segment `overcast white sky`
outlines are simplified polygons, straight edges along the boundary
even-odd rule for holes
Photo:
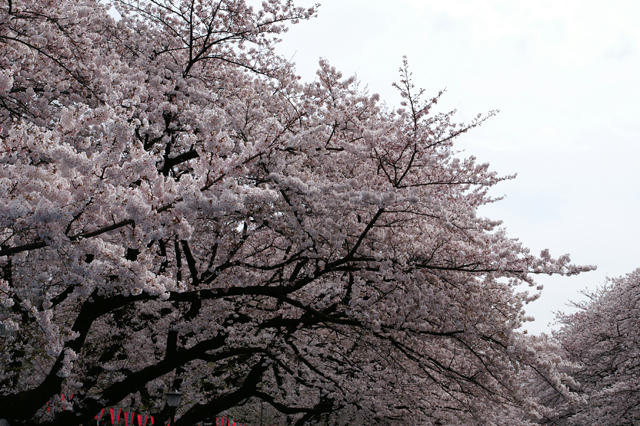
[[[295,26],[285,35],[279,51],[297,63],[299,73],[308,81],[314,76],[319,57],[325,57],[346,75],[354,74],[374,92],[393,104],[398,98],[391,87],[403,54],[407,55],[417,84],[432,93],[446,87],[443,105],[458,109],[461,120],[491,109],[500,109],[499,115],[460,139],[460,147],[503,174],[519,173],[516,180],[500,184],[494,194],[506,194],[506,199],[480,211],[485,216],[503,220],[510,235],[518,238],[535,252],[548,247],[555,256],[569,252],[576,263],[597,265],[599,270],[574,277],[540,277],[539,282],[545,285],[542,296],[527,309],[537,320],[526,327],[532,332],[548,331],[556,310],[568,311],[567,302],[579,299],[581,290],[603,284],[605,277],[625,274],[640,266],[640,224],[640,189],[637,185],[640,150],[640,23],[640,1],[541,0],[533,1],[508,0],[324,0],[318,18]]]

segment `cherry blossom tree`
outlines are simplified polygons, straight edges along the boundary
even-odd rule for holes
[[[627,425],[636,424],[640,416],[640,321],[640,270],[636,270],[626,276],[610,280],[606,285],[594,292],[586,294],[587,300],[577,304],[578,313],[559,315],[561,327],[553,336],[560,341],[565,357],[576,366],[570,372],[576,382],[574,388],[583,400],[582,405],[563,407],[564,421],[569,424],[606,424]]]
[[[522,388],[518,372],[529,367],[565,393],[562,374],[516,330],[527,320],[522,307],[538,295],[521,290],[522,283],[534,286],[534,274],[575,274],[592,268],[572,265],[568,256],[552,258],[546,250],[536,257],[492,220],[477,216],[478,207],[494,201],[487,191],[503,179],[473,158],[461,158],[453,144],[457,137],[483,122],[491,113],[466,124],[455,123],[453,114],[433,111],[440,95],[430,98],[414,87],[405,60],[397,87],[405,101],[391,110],[322,60],[314,82],[301,83],[291,64],[276,55],[274,45],[289,24],[314,16],[316,8],[299,8],[289,0],[268,0],[255,9],[242,0],[118,0],[106,5],[90,0],[7,0],[0,11],[0,346],[0,414],[15,424],[85,424],[103,407],[126,405],[166,418],[165,392],[176,389],[183,393],[176,424],[190,424],[229,410],[265,404],[297,424],[324,421],[461,423],[543,418],[545,407]],[[75,395],[68,410],[46,412],[47,401],[62,392]],[[122,19],[115,21],[106,9],[114,5]]]

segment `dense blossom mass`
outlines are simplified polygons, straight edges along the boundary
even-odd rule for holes
[[[546,421],[559,412],[549,400],[580,404],[568,370],[557,361],[560,348],[547,341],[529,339],[517,331],[526,319],[522,307],[538,294],[523,291],[522,283],[534,287],[533,274],[575,274],[591,268],[572,265],[568,256],[553,258],[546,250],[537,256],[506,235],[499,222],[477,216],[477,208],[493,201],[487,191],[503,179],[473,158],[462,158],[453,147],[456,138],[488,117],[482,115],[467,125],[454,122],[453,114],[433,111],[439,96],[428,98],[414,87],[405,61],[396,87],[405,101],[392,110],[322,60],[315,81],[302,83],[289,63],[275,54],[275,42],[289,24],[312,17],[317,10],[297,7],[289,0],[268,0],[256,9],[242,0],[120,0],[104,4],[95,0],[7,0],[0,8],[0,415],[14,424],[87,424],[103,407],[128,406],[161,418],[169,415],[164,393],[176,388],[182,395],[175,424],[189,425],[227,412],[241,422],[264,405],[287,423],[512,424]],[[75,395],[67,410],[46,410],[47,401],[62,393]],[[554,392],[538,399],[523,383],[543,380]],[[106,9],[113,5],[119,14],[117,21]]]
[[[561,344],[564,357],[572,363],[573,367],[570,371],[576,381],[575,390],[585,403],[577,406],[567,406],[558,400],[551,400],[558,405],[560,418],[571,424],[592,424],[629,425],[636,424],[640,418],[640,268],[625,276],[610,280],[606,285],[595,292],[587,294],[587,301],[576,304],[579,309],[576,313],[559,316],[561,327],[554,335]]]

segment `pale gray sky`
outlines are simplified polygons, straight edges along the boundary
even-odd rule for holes
[[[458,109],[461,120],[492,109],[502,110],[498,116],[460,139],[460,147],[503,174],[519,173],[516,180],[499,185],[494,194],[506,194],[506,199],[482,210],[481,214],[503,221],[510,235],[518,238],[535,252],[548,247],[555,256],[569,252],[576,263],[597,265],[599,270],[574,277],[540,277],[539,282],[545,285],[542,296],[527,309],[537,320],[526,327],[532,332],[548,331],[555,310],[568,310],[567,301],[580,299],[580,289],[597,287],[608,276],[622,275],[640,266],[640,225],[640,192],[637,166],[640,155],[640,24],[640,3],[635,1],[543,0],[446,0],[324,0],[318,18],[295,26],[285,35],[279,51],[297,63],[299,73],[308,81],[314,76],[319,57],[324,57],[346,75],[356,74],[361,81],[392,104],[398,99],[391,86],[403,55],[407,54],[416,83],[434,94],[445,86],[444,107]]]

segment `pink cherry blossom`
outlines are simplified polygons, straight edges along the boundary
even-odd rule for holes
[[[454,122],[454,113],[433,110],[442,93],[430,98],[414,87],[405,59],[397,86],[405,102],[391,110],[322,59],[314,81],[302,83],[290,63],[276,54],[273,47],[288,25],[313,17],[317,9],[296,7],[291,0],[269,0],[254,8],[244,0],[44,0],[11,0],[0,7],[0,352],[0,414],[14,424],[86,424],[105,406],[144,406],[161,421],[169,416],[164,394],[177,388],[182,394],[176,424],[191,425],[220,413],[250,424],[261,406],[267,406],[275,422],[347,424],[519,424],[549,417],[560,411],[523,385],[539,377],[552,384],[565,399],[574,397],[555,346],[525,338],[517,329],[527,320],[522,307],[538,295],[518,289],[523,282],[535,287],[534,274],[577,274],[593,267],[572,265],[568,256],[533,255],[500,227],[500,222],[478,216],[478,208],[495,200],[488,190],[505,179],[472,158],[461,158],[454,145],[458,138],[495,114],[491,112],[465,124]],[[46,402],[60,393],[74,394],[73,409],[47,414]],[[107,11],[113,5],[121,16],[117,22]]]

